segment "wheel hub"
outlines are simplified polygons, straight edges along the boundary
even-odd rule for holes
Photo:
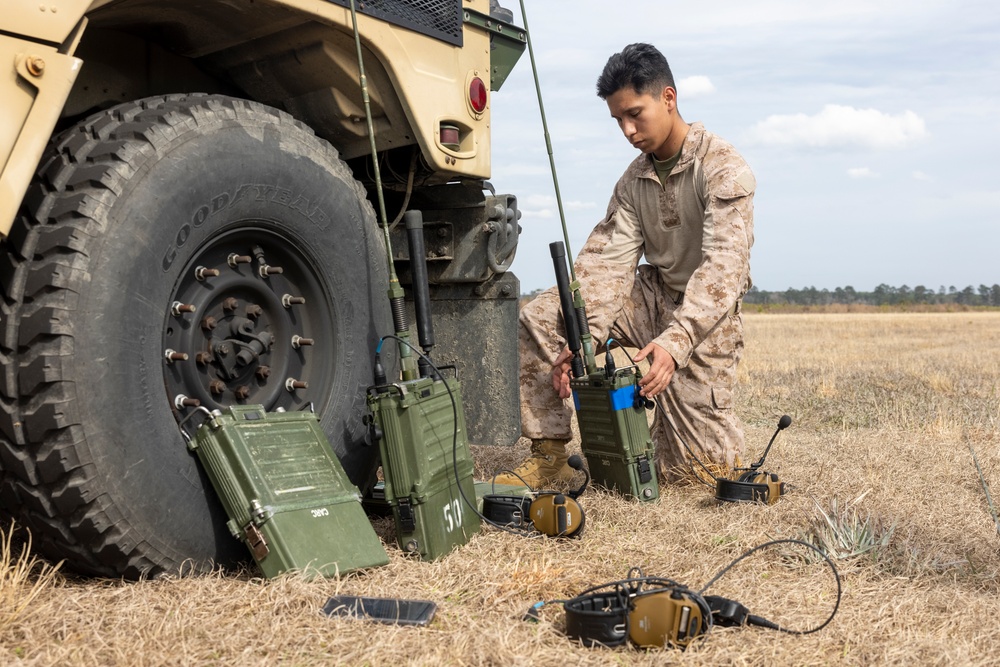
[[[336,358],[336,340],[324,340],[312,332],[333,331],[332,307],[316,307],[329,302],[308,260],[291,240],[263,229],[246,229],[217,235],[192,256],[171,296],[163,334],[167,398],[177,409],[199,405],[216,410],[232,404],[261,404],[268,408],[300,409],[311,402],[321,404],[333,383],[332,364],[319,362]]]

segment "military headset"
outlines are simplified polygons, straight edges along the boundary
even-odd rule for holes
[[[577,489],[566,493],[544,490],[531,492],[525,495],[484,494],[482,518],[492,525],[523,534],[531,534],[534,530],[552,537],[578,537],[582,534],[586,519],[584,511],[576,499],[584,492],[590,481],[589,473],[584,466],[580,456],[574,454],[566,461],[570,467],[585,474],[584,483]]]
[[[615,647],[630,643],[640,648],[671,647],[685,649],[696,639],[707,634],[713,626],[736,627],[752,625],[800,635],[816,632],[830,623],[838,610],[842,592],[839,574],[828,556],[811,544],[793,539],[782,539],[767,542],[749,550],[726,566],[700,590],[696,591],[668,578],[645,576],[640,568],[631,568],[626,579],[595,586],[570,599],[537,602],[525,615],[525,620],[539,620],[541,608],[548,604],[562,603],[565,613],[566,635],[588,647]],[[740,602],[720,596],[704,595],[705,591],[738,563],[755,552],[780,544],[793,544],[807,547],[820,555],[833,573],[837,590],[836,599],[831,613],[820,625],[804,630],[791,629],[750,613],[747,607]]]
[[[785,492],[785,484],[781,482],[776,474],[760,470],[767,455],[779,432],[791,425],[792,421],[788,415],[783,415],[778,422],[777,428],[762,456],[756,463],[752,463],[749,468],[737,468],[734,472],[740,473],[735,480],[721,477],[715,477],[716,485],[716,498],[721,501],[734,502],[762,502],[766,504],[774,504]]]

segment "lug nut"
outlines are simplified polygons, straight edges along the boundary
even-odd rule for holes
[[[271,371],[269,366],[263,365],[257,368],[255,372],[256,375],[259,380],[266,380],[270,375]]]
[[[198,266],[195,270],[195,276],[196,280],[200,281],[204,281],[207,277],[216,277],[220,275],[220,271],[217,269],[207,268],[203,266]]]
[[[174,399],[174,405],[176,409],[181,410],[186,407],[200,407],[200,400],[196,399],[190,398],[183,394],[178,394]]]
[[[308,388],[308,383],[303,381],[292,378],[288,378],[285,383],[285,387],[289,392],[293,392],[298,389],[304,389]]]
[[[252,262],[252,258],[250,256],[240,255],[233,253],[227,257],[227,262],[232,268],[236,268],[240,264],[247,264]]]
[[[238,306],[238,300],[233,297],[228,297],[223,301],[222,306],[223,310],[229,312],[234,311]]]
[[[219,344],[215,349],[215,351],[219,356],[224,357],[228,355],[229,351],[229,346],[224,344]]]
[[[298,305],[305,304],[305,298],[300,296],[295,296],[288,294],[284,294],[282,297],[282,304],[286,309],[291,307],[293,305]]]
[[[211,316],[207,316],[202,319],[200,324],[201,328],[207,332],[209,332],[215,329],[217,325],[217,322],[215,318]]]
[[[187,361],[189,357],[187,353],[179,352],[172,349],[167,349],[164,353],[165,358],[169,364],[175,361]]]
[[[235,397],[239,400],[244,400],[248,398],[250,394],[250,388],[245,385],[240,385],[234,392]]]
[[[210,392],[214,395],[221,395],[225,391],[225,385],[221,380],[215,379],[210,382],[209,387]]]
[[[183,313],[192,313],[196,311],[196,306],[189,304],[185,304],[179,301],[175,301],[171,306],[171,314],[175,316],[179,316]]]
[[[310,338],[305,338],[297,335],[293,335],[291,342],[293,348],[298,349],[303,346],[310,346],[314,344],[314,340]]]
[[[197,364],[202,366],[207,365],[211,362],[212,358],[210,352],[201,351],[196,353],[195,359]]]
[[[262,315],[263,311],[262,307],[256,304],[251,304],[246,307],[246,316],[251,319],[255,320]]]
[[[259,274],[262,278],[266,278],[273,274],[282,274],[284,270],[280,267],[276,267],[265,264],[259,268]]]

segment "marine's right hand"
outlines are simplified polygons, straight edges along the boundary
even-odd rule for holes
[[[553,387],[562,400],[571,396],[570,384],[570,376],[572,353],[568,347],[562,351],[553,364],[552,377]]]

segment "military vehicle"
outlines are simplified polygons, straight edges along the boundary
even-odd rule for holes
[[[269,410],[314,409],[352,482],[365,492],[375,484],[379,452],[362,420],[379,336],[393,333],[387,286],[386,234],[380,227],[354,25],[360,39],[385,203],[396,271],[405,284],[409,269],[404,230],[393,225],[407,208],[422,210],[439,359],[454,360],[462,377],[471,442],[512,442],[517,436],[515,321],[519,283],[509,269],[519,233],[516,197],[496,194],[490,183],[490,100],[523,52],[527,36],[495,0],[363,0],[355,8],[350,0],[8,0],[0,17],[0,100],[0,452],[0,507],[6,517],[28,527],[42,553],[83,573],[126,578],[197,572],[245,558],[243,546],[229,535],[224,512],[177,427],[194,406],[262,405]]]

